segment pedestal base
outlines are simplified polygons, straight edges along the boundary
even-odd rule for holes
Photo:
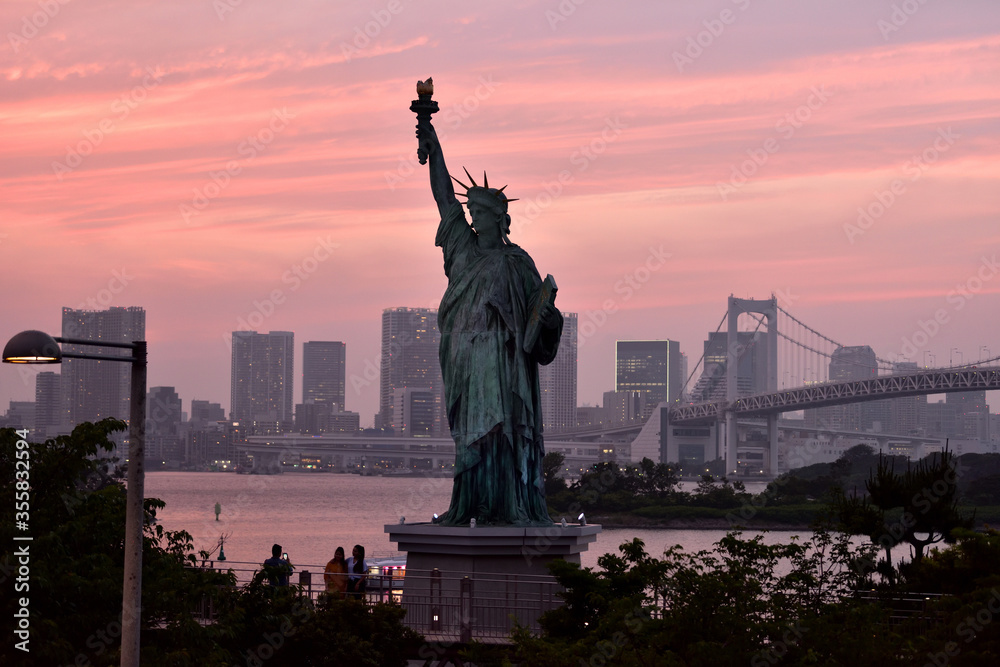
[[[562,603],[557,594],[561,589],[548,572],[547,564],[557,558],[580,564],[580,555],[596,538],[602,527],[570,525],[565,528],[557,524],[547,527],[448,527],[424,523],[385,526],[385,530],[408,556],[401,604],[407,609],[406,624],[429,637],[447,640],[501,640],[509,636],[513,617],[524,626],[535,627],[539,614]]]

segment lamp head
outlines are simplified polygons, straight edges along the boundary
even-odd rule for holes
[[[18,333],[9,340],[4,348],[2,361],[6,363],[39,364],[48,364],[61,363],[62,357],[62,352],[55,340],[49,335],[43,332],[35,330],[29,330]]]

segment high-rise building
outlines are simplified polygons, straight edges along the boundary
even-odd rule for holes
[[[182,464],[185,458],[184,441],[180,432],[182,417],[182,402],[174,387],[151,387],[147,393],[146,418],[146,443],[145,452],[147,461],[153,467],[160,465],[176,468]]]
[[[742,331],[737,333],[737,396],[767,392],[768,361],[766,333]],[[704,354],[703,371],[691,392],[693,401],[727,400],[728,333],[724,332],[712,332],[704,344]]]
[[[616,341],[616,371],[615,392],[639,391],[643,393],[643,419],[647,418],[660,403],[672,403],[680,400],[682,364],[678,342],[669,340],[640,340],[636,341]]]
[[[563,431],[576,427],[578,350],[578,317],[576,313],[563,313],[564,322],[556,357],[549,365],[539,366],[540,400],[543,422],[543,428],[546,432]]]
[[[440,406],[434,391],[427,387],[405,387],[393,389],[393,408],[394,412],[392,423],[397,435],[412,437],[429,437],[434,435],[435,431],[440,425]]]
[[[343,342],[329,341],[310,341],[303,344],[302,366],[303,370],[302,399],[304,404],[326,404],[331,406],[331,412],[341,412],[345,410],[346,356],[346,347]]]
[[[955,406],[955,436],[962,439],[976,440],[985,443],[990,441],[990,419],[989,406],[986,402],[986,391],[972,391],[968,392],[952,392],[945,395],[946,404]]]
[[[8,410],[3,420],[0,420],[4,428],[28,429],[29,431],[33,429],[35,414],[35,403],[31,401],[10,401]]]
[[[293,419],[294,336],[292,332],[275,331],[265,334],[260,334],[254,331],[234,331],[233,336],[231,382],[231,420],[268,423],[267,432],[291,426]]]
[[[878,372],[878,364],[874,350],[869,346],[841,346],[832,353],[829,368],[829,378],[831,382],[842,382],[877,378]]]
[[[398,307],[385,309],[382,315],[382,342],[380,376],[380,409],[375,426],[401,431],[401,424],[396,424],[395,390],[409,387],[429,389],[434,397],[434,421],[432,435],[438,436],[447,431],[447,422],[444,416],[444,401],[443,382],[438,353],[440,342],[440,334],[437,328],[437,313],[436,309]]]
[[[43,438],[50,438],[59,434],[62,427],[62,417],[63,407],[61,391],[61,374],[49,371],[37,373],[35,380],[35,422],[34,427],[36,434]]]
[[[225,413],[221,404],[204,400],[198,400],[196,399],[191,401],[191,410],[190,421],[199,428],[225,420]]]
[[[834,424],[839,423],[842,430],[870,432],[888,432],[890,424],[890,403],[884,400],[848,404],[819,409],[824,413],[830,413],[829,421]],[[846,346],[838,348],[832,353],[829,368],[829,377],[831,382],[842,382],[872,379],[878,376],[878,364],[875,352],[870,346]]]
[[[130,416],[130,364],[116,361],[64,358],[61,365],[64,428],[70,429],[82,422],[99,420],[108,417],[127,421]],[[145,310],[140,307],[113,307],[102,311],[79,310],[62,308],[62,336],[98,342],[128,343],[145,340]],[[63,343],[62,351],[103,356],[129,356],[130,351],[124,348],[83,346]]]
[[[146,435],[178,436],[182,418],[182,402],[174,387],[159,386],[150,388],[147,394],[146,412],[147,416],[146,427]]]
[[[642,419],[645,411],[645,392],[631,390],[629,391],[608,391],[603,393],[603,408],[609,424],[615,426],[629,424]]]
[[[897,398],[889,400],[891,410],[891,425],[889,431],[894,434],[907,435],[924,435],[926,431],[927,407],[927,395],[921,395],[909,397]],[[920,371],[916,362],[896,362],[893,369],[893,374],[906,374],[915,373]]]

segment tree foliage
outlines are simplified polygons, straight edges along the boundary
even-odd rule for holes
[[[8,641],[0,645],[0,665],[71,665],[100,667],[119,664],[124,556],[125,490],[115,461],[106,456],[115,447],[109,436],[125,428],[124,422],[111,419],[78,425],[70,435],[18,448],[19,435],[11,429],[0,430],[0,504],[13,508],[17,491],[17,461],[28,461],[27,484],[30,510],[27,530],[19,529],[8,511],[0,525],[0,569],[5,586],[15,587],[21,555],[14,554],[27,543],[30,553],[23,591],[0,597]],[[192,539],[186,531],[167,531],[155,523],[156,512],[165,506],[159,499],[144,499],[145,517],[143,556],[141,628],[142,665],[147,666],[205,667],[238,665],[406,665],[406,653],[414,650],[420,636],[401,625],[403,610],[389,604],[366,607],[357,601],[323,604],[317,610],[296,586],[273,588],[258,580],[240,588],[231,574],[196,568]],[[12,622],[23,597],[28,599],[30,638],[28,654],[14,647]],[[204,600],[211,600],[218,614],[213,624],[201,624],[192,612]],[[31,542],[13,541],[14,533],[32,536]]]
[[[869,581],[856,564],[868,556],[872,548],[852,546],[848,537],[819,533],[805,542],[768,546],[760,536],[747,539],[738,533],[729,534],[711,550],[688,554],[679,547],[668,549],[660,560],[647,555],[640,539],[620,545],[620,555],[606,554],[599,559],[600,571],[559,562],[550,567],[565,590],[566,605],[542,616],[543,636],[517,635],[519,658],[530,665],[726,665],[805,664],[825,657],[832,664],[878,664],[884,656],[866,638],[869,625],[883,614],[879,609],[847,602],[850,592]],[[858,641],[850,645],[838,640],[841,632],[859,631]]]
[[[877,468],[871,472],[865,487],[869,497],[863,498],[856,494],[842,495],[836,501],[837,513],[842,527],[850,533],[866,535],[884,550],[889,563],[891,548],[904,543],[912,547],[913,561],[921,561],[927,546],[941,542],[954,543],[953,530],[957,528],[972,528],[973,517],[964,516],[958,507],[958,475],[956,461],[952,453],[947,450],[913,464],[907,462],[904,470],[897,473],[895,460],[880,456]]]

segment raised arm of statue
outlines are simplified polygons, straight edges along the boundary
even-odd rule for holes
[[[433,91],[433,79],[429,78],[425,81],[418,81],[416,88],[418,99],[412,102],[410,108],[417,116],[418,159],[421,164],[425,164],[429,158],[430,164],[429,168],[431,188],[442,218],[458,203],[444,159],[439,139],[431,122],[431,116],[439,110],[437,102],[432,99]]]
[[[426,157],[429,163],[430,183],[432,192],[442,218],[452,206],[458,203],[452,182],[447,169],[440,143],[435,130],[429,119],[418,118],[416,135],[418,140],[418,155]]]

